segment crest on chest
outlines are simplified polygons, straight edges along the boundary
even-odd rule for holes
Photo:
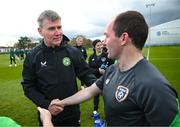
[[[115,95],[116,100],[119,102],[120,102],[124,101],[127,97],[129,93],[129,89],[128,88],[121,85],[119,85],[116,90]]]

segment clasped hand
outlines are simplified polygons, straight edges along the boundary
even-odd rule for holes
[[[63,101],[62,101],[58,99],[53,99],[50,104],[48,108],[49,111],[52,115],[56,116],[57,115],[64,110],[64,106]]]

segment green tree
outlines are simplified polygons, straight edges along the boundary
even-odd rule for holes
[[[28,47],[31,42],[32,42],[30,38],[29,40],[29,38],[25,36],[26,37],[20,37],[20,38],[17,43],[16,46],[16,47],[20,49],[24,49]]]

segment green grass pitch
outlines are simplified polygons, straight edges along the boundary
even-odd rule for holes
[[[0,116],[5,116],[9,117],[13,119],[18,123],[23,126],[38,126],[37,115],[36,106],[29,100],[24,96],[21,84],[20,83],[21,79],[22,65],[23,62],[17,60],[17,67],[9,67],[9,55],[0,54],[0,59]],[[180,72],[180,46],[162,46],[160,47],[151,47],[150,50],[150,56],[149,58],[151,63],[153,63],[165,76],[177,91],[180,96],[180,77],[179,79]],[[93,108],[92,100],[89,101],[81,104],[81,125],[84,126],[91,126],[93,125],[93,121],[91,117],[90,116],[92,112]],[[100,115],[102,119],[104,119],[103,106],[102,98],[101,97],[100,106]],[[143,50],[145,55],[146,56],[147,49],[146,48]],[[92,53],[92,50],[88,50],[88,55]]]

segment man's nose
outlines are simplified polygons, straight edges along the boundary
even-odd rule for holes
[[[55,31],[55,33],[56,35],[63,34],[63,33],[62,29],[60,29],[56,28]]]

